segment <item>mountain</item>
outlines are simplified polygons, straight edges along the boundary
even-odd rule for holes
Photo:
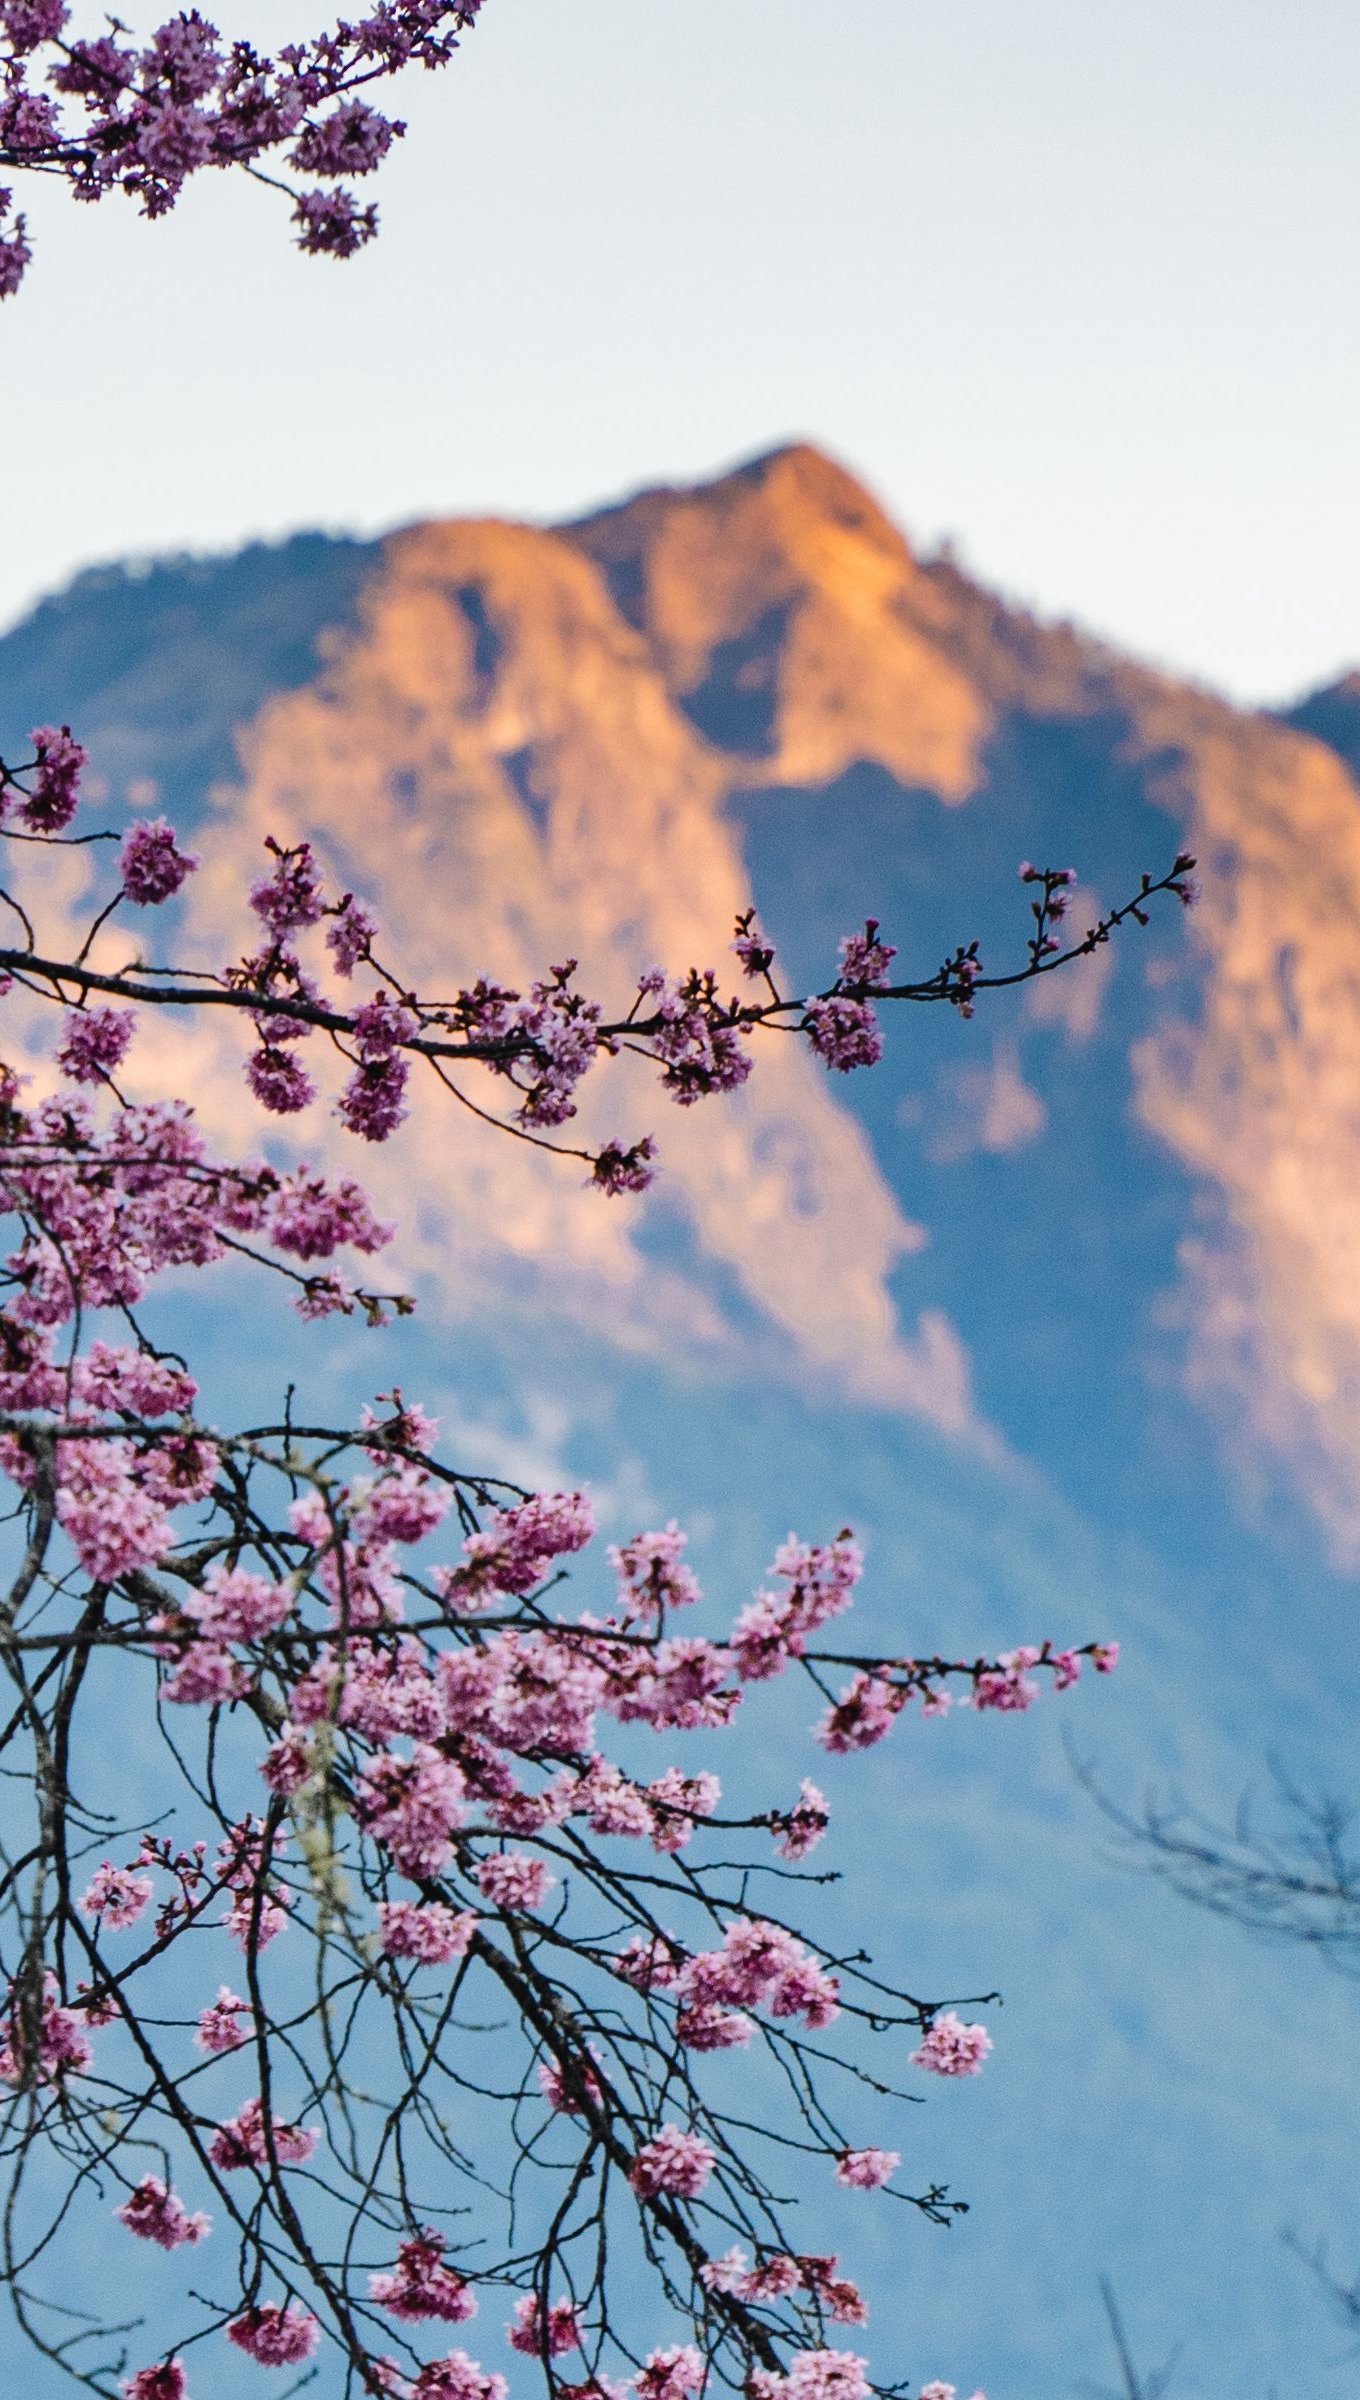
[[[826,979],[839,937],[872,913],[919,970],[974,934],[997,966],[1023,952],[1022,856],[1078,865],[1082,924],[1188,845],[1202,858],[1203,902],[962,1023],[946,1010],[892,1018],[884,1067],[843,1081],[776,1040],[735,1102],[678,1112],[625,1067],[585,1103],[591,1131],[658,1132],[666,1173],[654,1199],[606,1206],[541,1155],[431,1110],[363,1168],[406,1225],[404,1263],[424,1302],[402,1371],[483,1465],[593,1476],[614,1522],[681,1514],[714,1589],[739,1600],[786,1527],[863,1526],[872,1558],[865,1631],[924,1646],[1117,1632],[1127,1645],[1122,1678],[1014,1726],[926,1726],[837,1781],[884,1936],[928,1988],[1007,1991],[995,2073],[912,2123],[912,2150],[978,2202],[962,2232],[882,2248],[876,2350],[1028,2400],[1101,2370],[1095,2274],[1110,2271],[1151,2349],[1186,2335],[1192,2388],[1217,2400],[1321,2371],[1330,2338],[1275,2238],[1285,2220],[1345,2237],[1355,2157],[1340,2096],[1359,2061],[1354,2009],[1294,1956],[1256,1954],[1109,1865],[1058,1742],[1063,1721],[1115,1790],[1168,1780],[1227,1808],[1273,1745],[1301,1775],[1345,1783],[1358,1696],[1347,1581],[1360,1553],[1360,677],[1276,716],[1243,712],[985,592],[951,558],[920,558],[851,474],[796,446],[693,489],[658,489],[565,526],[428,523],[368,545],[304,535],[276,549],[91,572],[0,641],[0,752],[43,718],[68,717],[91,747],[111,815],[164,802],[203,853],[183,941],[204,960],[240,941],[242,869],[267,834],[308,837],[377,914],[422,989],[489,973],[519,985],[570,951],[591,990],[625,992],[642,965],[724,964],[735,913],[754,903],[794,982]],[[214,1323],[222,1408],[267,1372],[366,1383],[360,1338],[256,1329],[244,1351],[229,1293]],[[143,1073],[186,1077],[222,1140],[249,1141],[229,1037],[162,1026],[138,1041]],[[320,1105],[301,1137],[355,1167]]]
[[[1360,672],[1353,671],[1308,695],[1280,714],[1280,721],[1321,742],[1334,751],[1352,772],[1360,767]]]

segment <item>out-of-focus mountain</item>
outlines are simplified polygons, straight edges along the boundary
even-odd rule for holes
[[[1352,772],[1360,770],[1360,672],[1352,671],[1310,693],[1286,710],[1279,711],[1280,721],[1332,748]]]
[[[1009,880],[1021,852],[1074,859],[1088,883],[1082,906],[1115,899],[1185,838],[1204,858],[1205,901],[1195,918],[959,1025],[898,1028],[895,1075],[834,1086],[803,1058],[775,1055],[737,1107],[683,1116],[632,1090],[627,1124],[661,1114],[669,1181],[652,1209],[601,1211],[531,1153],[470,1135],[450,1179],[442,1132],[421,1140],[422,1255],[467,1304],[508,1288],[615,1325],[622,1341],[782,1352],[858,1396],[1028,1440],[1008,1419],[1008,1368],[960,1318],[947,1227],[972,1215],[980,1161],[1007,1162],[1049,1130],[1038,1178],[1091,1198],[1092,1274],[1070,1256],[1085,1325],[1099,1306],[1112,1229],[1145,1288],[1114,1344],[1147,1348],[1205,1404],[1249,1482],[1299,1491],[1343,1559],[1360,1555],[1360,1121],[1354,1051],[1360,1000],[1360,810],[1349,750],[1360,728],[1360,678],[1337,684],[1279,720],[1243,712],[997,600],[945,559],[919,560],[858,482],[820,452],[797,446],[694,490],[658,490],[560,529],[481,522],[425,525],[373,546],[304,537],[272,552],[88,575],[0,644],[0,706],[9,725],[59,712],[78,716],[117,799],[162,796],[205,823],[210,865],[197,890],[200,938],[216,952],[239,918],[240,844],[272,832],[311,835],[394,929],[412,974],[439,980],[484,969],[522,984],[569,948],[598,989],[623,991],[639,965],[723,962],[734,911],[755,899],[797,975],[825,977],[839,933],[874,912],[917,967],[980,928],[989,960],[1017,954],[1024,912]],[[1048,1207],[999,1236],[1010,1275],[1040,1276]],[[1110,1045],[1131,1064],[1135,1132],[1111,1126]],[[1138,1148],[1138,1172],[1100,1195],[1117,1141]],[[590,1123],[619,1122],[618,1090],[591,1105]]]
[[[393,961],[425,992],[489,974],[519,986],[572,953],[588,990],[623,995],[642,966],[728,968],[733,916],[754,902],[794,984],[826,981],[839,937],[873,913],[915,971],[977,934],[989,965],[1020,959],[1026,926],[1019,858],[1078,865],[1081,925],[1188,844],[1202,859],[1203,901],[962,1022],[943,1009],[890,1013],[884,1066],[844,1080],[775,1039],[736,1098],[681,1112],[626,1061],[585,1089],[590,1132],[659,1133],[666,1175],[653,1198],[605,1205],[562,1166],[450,1109],[425,1108],[387,1149],[358,1160],[321,1102],[296,1132],[364,1177],[405,1224],[405,1263],[427,1302],[419,1367],[454,1428],[540,1471],[591,1472],[618,1513],[688,1512],[719,1574],[754,1575],[789,1516],[866,1525],[885,1629],[910,1610],[915,1644],[1120,1630],[1132,1662],[1123,1690],[1088,1703],[1135,1772],[1234,1785],[1273,1741],[1322,1774],[1345,1760],[1356,1685],[1335,1577],[1360,1548],[1360,677],[1276,717],[1244,712],[995,597],[947,557],[921,558],[842,467],[796,446],[693,490],[656,490],[567,526],[432,522],[369,545],[307,536],[273,550],[87,575],[0,641],[0,753],[33,722],[68,717],[91,746],[111,812],[170,806],[204,857],[181,937],[205,961],[249,939],[242,897],[265,836],[306,837],[381,917]],[[1000,1751],[982,1726],[974,1744],[872,1766],[870,1823],[895,1856],[908,1806],[917,1880],[887,1876],[881,1899],[954,1989],[1000,1980],[1014,1996],[1016,2066],[995,2076],[994,2154],[972,2105],[956,2176],[995,2205],[991,2227],[912,2268],[912,2310],[960,2370],[1029,2400],[1100,2364],[1079,2346],[1080,2294],[1105,2267],[1163,2295],[1154,2340],[1213,2325],[1199,2386],[1214,2398],[1284,2380],[1303,2299],[1273,2249],[1273,2228],[1350,2189],[1336,2093],[1356,2037],[1342,2004],[1309,1996],[1330,2030],[1279,2082],[1295,2004],[1288,1961],[1238,1982],[1239,1953],[1092,1863],[1093,1832],[1051,1747]],[[229,1035],[161,1026],[140,1036],[131,1071],[178,1078],[226,1140],[256,1144]],[[277,1366],[225,1320],[218,1329],[225,1380]],[[355,1345],[313,1353],[361,1376]],[[1269,2120],[1272,2174],[1252,2166]],[[1036,2174],[1050,2213],[1027,2215]]]

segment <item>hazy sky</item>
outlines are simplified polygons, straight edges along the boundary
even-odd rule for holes
[[[348,267],[296,258],[281,201],[225,178],[149,229],[118,202],[77,212],[55,190],[27,196],[38,253],[26,292],[0,312],[0,624],[84,562],[130,551],[219,546],[308,524],[373,529],[435,512],[568,513],[642,481],[696,476],[794,433],[820,440],[860,471],[921,543],[953,534],[973,570],[1053,612],[1251,698],[1278,698],[1360,657],[1360,486],[1353,470],[1360,396],[1360,9],[1338,0],[850,0],[486,0],[484,20],[453,67],[402,95],[412,137],[382,183],[383,239]],[[276,37],[311,22],[306,0],[266,0],[249,24]]]

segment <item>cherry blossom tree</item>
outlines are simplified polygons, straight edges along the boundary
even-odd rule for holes
[[[1015,967],[989,975],[971,945],[907,982],[877,924],[846,937],[826,988],[793,998],[752,915],[737,924],[733,996],[714,970],[648,974],[612,1015],[560,964],[526,995],[489,983],[431,996],[407,986],[358,895],[331,891],[310,847],[273,847],[242,899],[249,945],[211,975],[117,957],[117,924],[172,905],[196,862],[159,818],[121,837],[103,904],[65,952],[13,890],[0,966],[15,1024],[58,1007],[47,1090],[4,1068],[1,1173],[14,1232],[0,1317],[0,1452],[19,1540],[0,1636],[12,1697],[3,1741],[29,1807],[12,1811],[4,1873],[6,2268],[16,2310],[40,2350],[94,2391],[182,2400],[194,2345],[221,2340],[261,2365],[302,2365],[326,2344],[344,2391],[500,2400],[503,2378],[460,2347],[425,2356],[430,2332],[508,2308],[509,2344],[564,2393],[683,2400],[715,2381],[772,2400],[860,2400],[866,2360],[840,2343],[867,2311],[839,2260],[798,2246],[780,2194],[790,2166],[947,2223],[963,2205],[937,2183],[906,2189],[890,2139],[910,2075],[975,2076],[991,2045],[982,2021],[823,1947],[804,1918],[828,1804],[796,1764],[756,1813],[730,1813],[713,1771],[686,1767],[683,1736],[757,1725],[762,1685],[794,1673],[814,1687],[822,1749],[851,1754],[881,1741],[906,1709],[1014,1712],[1115,1664],[1115,1646],[1027,1644],[999,1658],[865,1657],[839,1631],[862,1568],[852,1535],[787,1540],[735,1624],[713,1630],[674,1524],[612,1547],[610,1605],[564,1608],[559,1579],[595,1532],[585,1494],[528,1492],[446,1461],[426,1413],[394,1387],[352,1426],[282,1411],[230,1432],[204,1423],[191,1367],[153,1340],[144,1304],[164,1276],[241,1257],[285,1277],[305,1320],[357,1310],[379,1329],[411,1303],[341,1272],[342,1251],[373,1259],[389,1238],[357,1183],[295,1163],[214,1159],[181,1098],[131,1104],[118,1077],[147,1010],[228,1011],[243,1034],[243,1108],[286,1119],[331,1079],[338,1121],[363,1143],[398,1138],[417,1076],[522,1138],[585,1164],[605,1204],[658,1172],[650,1136],[581,1149],[566,1137],[584,1075],[639,1052],[679,1106],[733,1091],[752,1070],[759,1039],[790,1032],[835,1073],[876,1061],[885,1003],[937,1001],[969,1013],[985,991],[1070,965],[1164,892],[1189,897],[1188,858],[1063,948],[1070,870],[1023,869],[1031,931]],[[106,2328],[52,2314],[63,2243],[92,2211],[134,2240],[193,2253],[180,2345],[128,2374]],[[116,838],[76,827],[83,752],[66,729],[40,728],[30,757],[0,770],[7,840],[59,852]],[[149,1823],[114,1824],[98,1801],[99,1728],[140,1723],[159,1778]],[[731,2074],[730,2051],[759,2054],[759,2116]]]
[[[0,1829],[0,2144],[5,2278],[20,2325],[53,2369],[110,2400],[212,2400],[251,2366],[324,2370],[326,2391],[410,2400],[505,2400],[506,2377],[463,2345],[508,2349],[562,2400],[686,2400],[723,2386],[761,2400],[850,2400],[905,2387],[857,2347],[868,2311],[850,2271],[794,2235],[787,2192],[842,2189],[946,2225],[965,2204],[937,2182],[903,2180],[894,2140],[926,2079],[976,2076],[992,2044],[974,1997],[919,1992],[817,1938],[815,1853],[830,1813],[805,1759],[781,1762],[757,1809],[734,1809],[685,1742],[703,1733],[758,1761],[764,1686],[804,1678],[825,1753],[868,1749],[909,1710],[1013,1713],[1116,1663],[1116,1645],[1027,1643],[1000,1657],[864,1656],[843,1630],[863,1561],[849,1530],[788,1538],[735,1623],[714,1623],[674,1523],[612,1546],[609,1587],[568,1605],[564,1578],[596,1534],[586,1493],[528,1491],[449,1458],[388,1350],[357,1425],[289,1395],[250,1425],[207,1423],[192,1362],[155,1339],[155,1295],[232,1263],[282,1279],[304,1321],[356,1313],[390,1343],[411,1300],[372,1279],[389,1234],[357,1182],[288,1155],[281,1123],[325,1092],[356,1143],[393,1140],[413,1104],[467,1109],[588,1174],[601,1202],[646,1189],[663,1162],[647,1132],[587,1147],[571,1137],[581,1082],[626,1052],[651,1062],[666,1100],[687,1107],[735,1091],[780,1034],[841,1075],[878,1061],[885,1005],[940,1003],[968,1017],[986,994],[1073,966],[1162,896],[1192,897],[1188,855],[1082,934],[1068,933],[1073,871],[1021,866],[1029,919],[1014,962],[991,972],[971,943],[906,979],[876,922],[848,934],[822,990],[793,995],[753,914],[735,927],[735,966],[657,968],[621,997],[586,993],[566,960],[522,993],[484,979],[450,993],[414,991],[361,895],[336,890],[305,843],[241,862],[241,951],[211,973],[158,964],[145,951],[197,863],[162,818],[117,836],[83,823],[80,741],[53,723],[0,772],[0,835],[25,862],[3,899],[0,1175],[10,1230],[0,1302],[0,1454],[12,1529],[0,1618],[6,1806]],[[137,48],[122,28],[76,40],[60,0],[0,0],[0,166],[61,177],[80,199],[122,190],[155,216],[207,165],[323,179],[294,195],[302,246],[345,253],[374,230],[342,178],[369,172],[400,129],[356,95],[407,63],[442,64],[478,8],[402,0],[267,60],[189,13]],[[119,1076],[149,1012],[225,1017],[242,1035],[242,1103],[266,1147],[246,1163],[215,1156],[182,1095],[133,1103]],[[62,853],[77,844],[109,863],[105,895],[74,938],[63,910]],[[111,1807],[113,1726],[150,1796],[132,1820]],[[94,2242],[119,2302],[92,2316],[75,2267]],[[0,294],[18,286],[29,246],[7,194]]]

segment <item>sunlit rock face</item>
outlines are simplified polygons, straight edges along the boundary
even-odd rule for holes
[[[240,838],[312,838],[341,881],[372,900],[414,987],[433,994],[484,972],[519,989],[570,952],[581,959],[583,985],[624,1007],[639,972],[651,963],[736,965],[728,948],[736,915],[752,898],[737,834],[723,813],[734,770],[674,700],[645,640],[622,618],[605,577],[584,550],[555,534],[490,523],[423,527],[393,540],[359,600],[359,622],[315,682],[266,706],[242,738],[243,778],[209,835],[194,924],[206,952],[239,917]],[[448,1106],[423,1109],[396,1151],[364,1162],[379,1193],[414,1224],[408,1257],[458,1310],[501,1297],[577,1312],[623,1341],[734,1355],[754,1345],[865,1400],[925,1414],[952,1432],[968,1427],[967,1379],[959,1343],[937,1313],[905,1329],[887,1285],[895,1261],[922,1241],[883,1179],[862,1131],[840,1111],[824,1073],[792,1042],[769,1041],[760,1074],[733,1105],[679,1112],[628,1071],[601,1079],[579,1122],[593,1134],[640,1129],[665,1115],[663,1209],[681,1237],[643,1272],[636,1207],[602,1204],[576,1168],[494,1135]],[[474,1075],[469,1094],[485,1107],[503,1096]],[[353,1153],[320,1117],[311,1135]]]
[[[1008,717],[1105,724],[1111,762],[1133,768],[1149,799],[1175,816],[1203,861],[1204,900],[1189,932],[1196,975],[1173,982],[1159,953],[1168,999],[1134,1047],[1137,1110],[1197,1180],[1200,1207],[1187,1217],[1174,1304],[1187,1328],[1186,1377],[1221,1413],[1244,1468],[1271,1456],[1299,1481],[1342,1553],[1360,1556],[1360,791],[1360,678],[1350,676],[1279,722],[1248,714],[998,606],[946,565],[921,566],[857,484],[818,453],[794,449],[698,492],[650,494],[570,530],[604,568],[622,612],[642,630],[681,707],[714,743],[743,754],[743,787],[828,785],[866,760],[951,805],[974,797],[985,814],[990,756]],[[1018,1147],[1041,1130],[1046,1112],[1003,1048],[988,1075],[968,1064],[924,1138],[938,1160]],[[1076,977],[1033,998],[1080,1034],[1098,990]],[[1101,781],[1093,776],[1089,818],[1071,833],[1104,888]],[[826,822],[828,848],[855,829]]]
[[[653,492],[567,529],[568,538],[600,565],[621,616],[645,634],[653,660],[686,718],[717,750],[740,756],[746,785],[828,785],[855,763],[872,758],[907,786],[927,786],[948,803],[963,800],[975,787],[992,712],[977,683],[941,642],[951,611],[898,534],[855,480],[815,450],[788,449],[697,492]]]
[[[1112,902],[1185,839],[1203,858],[1203,907],[963,1025],[899,1022],[888,1067],[873,1078],[830,1079],[791,1042],[767,1042],[758,1075],[738,1100],[680,1112],[627,1063],[586,1088],[583,1135],[658,1133],[667,1174],[654,1200],[603,1205],[577,1169],[492,1135],[451,1102],[361,1165],[411,1227],[405,1263],[454,1316],[492,1306],[549,1310],[637,1353],[788,1377],[930,1420],[960,1438],[1027,1445],[1021,1289],[1062,1249],[1045,1334],[1078,1391],[1100,1318],[1105,1361],[1188,1388],[1258,1487],[1295,1486],[1341,1556],[1360,1556],[1360,683],[1350,677],[1279,720],[1248,714],[1005,605],[946,559],[920,560],[853,477],[815,450],[796,446],[693,490],[658,490],[557,530],[490,522],[425,525],[372,546],[319,542],[83,582],[0,643],[0,731],[59,709],[88,731],[115,804],[162,795],[201,824],[191,940],[204,958],[246,939],[240,859],[268,834],[312,838],[339,880],[375,904],[404,977],[432,992],[486,972],[518,986],[572,952],[590,989],[618,1000],[648,964],[729,970],[732,918],[753,902],[768,915],[796,978],[827,978],[837,936],[872,909],[920,970],[979,929],[991,964],[1015,958],[1025,929],[1014,864],[1024,852],[1082,868],[1084,909]],[[162,1028],[142,1041],[143,1072],[191,1065],[203,1107],[239,1137],[242,1115],[229,1040]],[[299,1130],[353,1167],[323,1103]]]
[[[1147,1121],[1203,1183],[1205,1216],[1184,1241],[1181,1300],[1189,1332],[1188,1377],[1224,1414],[1240,1463],[1255,1475],[1268,1457],[1288,1470],[1316,1509],[1342,1559],[1360,1557],[1360,796],[1351,770],[1323,745],[1270,723],[1163,691],[1150,695],[1137,720],[1143,741],[1175,743],[1183,754],[1174,775],[1205,873],[1194,937],[1204,968],[1199,1009],[1157,1027],[1137,1050],[1139,1104]]]

